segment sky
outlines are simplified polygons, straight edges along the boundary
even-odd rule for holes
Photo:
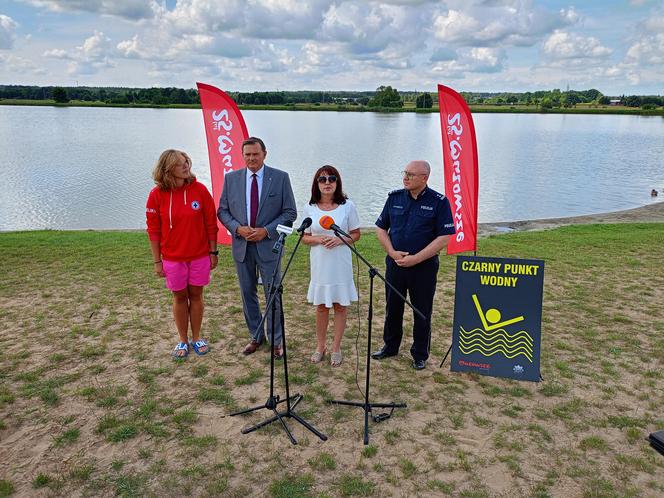
[[[318,90],[373,90],[384,84],[402,90],[435,91],[438,82],[460,91],[515,92],[558,89],[598,89],[606,95],[664,95],[664,0],[585,1],[529,0],[123,0],[0,0],[0,84],[139,87],[166,86],[193,88],[198,80],[231,91]]]

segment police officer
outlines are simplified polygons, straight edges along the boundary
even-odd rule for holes
[[[430,165],[425,161],[417,160],[409,163],[403,172],[404,189],[391,191],[381,214],[376,222],[378,239],[387,253],[386,262],[386,278],[404,297],[408,293],[412,305],[424,315],[424,319],[414,312],[413,344],[410,351],[413,358],[413,369],[424,370],[429,354],[431,331],[431,317],[439,265],[438,254],[447,244],[450,235],[455,233],[454,225],[449,202],[446,197],[429,188],[427,184],[430,173]],[[386,315],[384,327],[384,346],[372,354],[372,358],[380,360],[397,354],[402,340],[404,301],[386,285]]]

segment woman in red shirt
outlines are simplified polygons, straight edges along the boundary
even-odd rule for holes
[[[149,194],[146,207],[146,222],[154,264],[155,274],[166,279],[166,287],[173,292],[173,315],[180,339],[172,354],[176,359],[188,356],[190,346],[199,356],[210,351],[207,342],[199,336],[204,312],[203,289],[210,281],[210,272],[218,265],[217,236],[218,229],[214,203],[208,190],[191,172],[191,160],[186,153],[170,149],[163,152],[156,163],[152,175],[156,185]],[[188,342],[188,330],[190,324],[192,341]]]

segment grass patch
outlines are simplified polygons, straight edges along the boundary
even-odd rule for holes
[[[200,401],[209,402],[228,407],[235,407],[235,401],[227,389],[219,388],[201,387],[198,392],[197,397]]]
[[[201,455],[211,449],[215,448],[218,443],[217,438],[211,435],[199,437],[187,437],[182,440],[182,443],[192,457],[197,457]]]
[[[129,498],[143,496],[145,492],[145,488],[147,481],[147,476],[137,473],[131,473],[124,475],[120,475],[113,478],[111,480],[115,487],[115,494],[124,498]]]
[[[249,373],[243,376],[236,378],[234,383],[238,386],[250,385],[255,383],[257,381],[264,375],[264,371],[261,369],[252,369]]]
[[[331,454],[323,452],[315,457],[308,460],[309,464],[313,470],[321,471],[326,470],[332,470],[336,469],[337,465],[335,459]]]
[[[68,445],[73,443],[79,439],[80,435],[80,428],[73,428],[65,431],[59,435],[54,438],[54,446],[57,447]]]
[[[37,489],[42,488],[47,486],[51,483],[52,479],[48,474],[44,474],[40,473],[35,478],[32,483],[33,488]]]
[[[376,484],[369,480],[366,480],[359,476],[351,475],[343,475],[340,479],[338,485],[339,492],[341,496],[370,496],[374,494]]]
[[[363,457],[367,458],[371,458],[375,456],[378,452],[378,448],[376,446],[372,445],[368,445],[363,448],[363,449],[361,453]]]
[[[0,498],[11,496],[14,492],[15,490],[14,486],[12,482],[4,479],[0,479]]]
[[[123,442],[127,440],[131,439],[137,436],[139,432],[139,430],[137,426],[131,423],[124,423],[119,425],[112,431],[107,435],[107,440],[111,442]]]
[[[315,496],[311,492],[314,482],[313,475],[307,474],[300,476],[287,476],[281,479],[272,482],[269,487],[270,496],[274,498],[307,498]]]
[[[172,421],[179,426],[190,425],[196,422],[198,418],[197,413],[192,409],[186,408],[178,412],[172,416]]]
[[[608,449],[608,445],[606,441],[600,437],[596,436],[590,436],[585,438],[580,441],[579,446],[583,451],[593,450],[600,451],[604,451]]]

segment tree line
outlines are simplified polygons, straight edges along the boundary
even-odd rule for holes
[[[63,104],[73,101],[121,105],[201,105],[197,89],[169,88],[77,87],[0,85],[0,99],[27,100],[51,100]],[[310,104],[314,105],[331,104],[353,106],[365,106],[378,109],[396,109],[407,106],[428,110],[438,103],[437,92],[400,91],[390,86],[380,86],[374,91],[291,91],[227,92],[240,105],[282,105]],[[520,105],[538,106],[542,109],[571,108],[578,104],[619,105],[649,109],[664,106],[664,96],[641,96],[635,95],[608,96],[595,89],[581,91],[553,89],[533,92],[461,92],[467,103],[473,105],[515,106]]]

